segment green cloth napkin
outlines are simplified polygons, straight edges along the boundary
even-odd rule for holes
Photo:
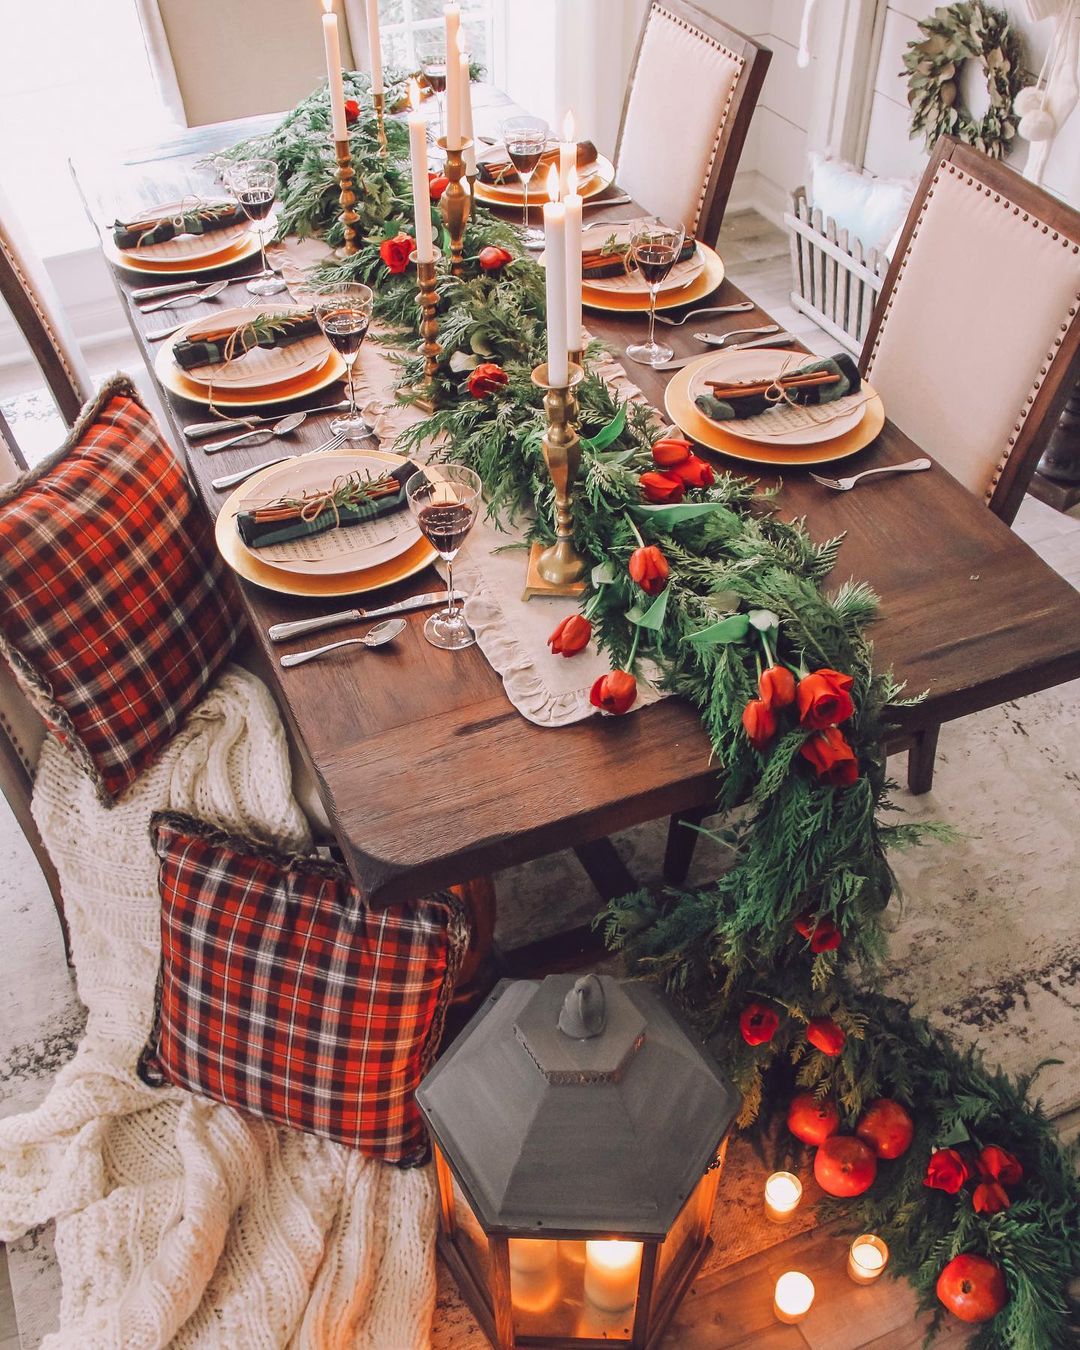
[[[317,535],[337,527],[360,523],[398,511],[406,505],[405,483],[418,470],[410,461],[386,475],[398,484],[398,492],[375,499],[361,500],[354,504],[338,507],[338,515],[329,507],[311,520],[257,521],[252,510],[241,509],[236,516],[237,530],[244,544],[255,549]]]
[[[853,358],[848,353],[838,353],[834,357],[814,360],[805,365],[783,372],[787,375],[827,372],[841,375],[837,383],[789,391],[789,398],[800,406],[806,406],[830,403],[859,390],[861,386],[861,376]],[[715,422],[752,417],[775,407],[784,407],[784,403],[769,403],[762,394],[723,401],[708,394],[701,394],[695,400],[695,405],[703,415]]]
[[[180,234],[200,235],[245,222],[247,218],[241,206],[235,203],[224,203],[191,210],[178,217],[174,214],[155,218],[151,216],[129,223],[114,221],[113,236],[115,245],[124,250],[168,241]]]
[[[240,334],[233,346],[233,360],[256,347],[269,348],[284,347],[320,332],[317,320],[308,316],[278,315],[264,315],[255,323],[246,324],[235,330]],[[179,366],[185,370],[207,365],[222,364],[225,360],[225,349],[234,330],[230,329],[210,336],[194,340],[180,339],[173,345],[173,356]]]

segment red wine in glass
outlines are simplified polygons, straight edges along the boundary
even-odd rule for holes
[[[319,322],[325,336],[332,346],[347,360],[354,357],[361,347],[370,323],[370,313],[343,308],[319,314]]]
[[[236,193],[237,198],[246,215],[254,222],[261,221],[268,216],[274,201],[274,193],[268,193],[257,190],[242,190]]]
[[[445,63],[441,62],[424,63],[423,70],[424,76],[431,89],[437,94],[442,95],[447,87],[447,68]]]
[[[470,505],[454,502],[446,503],[436,503],[422,507],[417,516],[417,521],[422,532],[438,552],[445,557],[454,555],[470,530],[475,515]]]
[[[665,246],[649,245],[634,251],[634,259],[639,271],[650,286],[659,286],[670,273],[678,257],[678,250]]]
[[[506,145],[507,154],[513,166],[523,178],[532,174],[540,160],[543,152],[543,146],[538,144],[534,141],[512,142],[508,141]]]

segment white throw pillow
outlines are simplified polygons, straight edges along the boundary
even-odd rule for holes
[[[821,211],[823,219],[832,218],[839,230],[848,230],[849,241],[858,239],[865,249],[892,247],[909,209],[914,193],[914,183],[909,180],[879,178],[812,151],[810,155],[810,204]]]

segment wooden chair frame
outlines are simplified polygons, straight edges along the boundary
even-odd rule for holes
[[[687,0],[651,0],[640,30],[623,105],[615,153],[616,167],[620,161],[628,110],[646,33],[654,10],[664,11],[715,41],[744,61],[743,71],[735,86],[728,115],[718,133],[696,229],[697,238],[711,245],[717,240],[745,141],[772,55],[771,51]]]

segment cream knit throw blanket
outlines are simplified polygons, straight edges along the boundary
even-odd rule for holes
[[[154,809],[183,810],[280,847],[310,848],[309,828],[292,795],[287,748],[277,708],[258,679],[231,666],[159,760],[110,811],[99,805],[90,782],[51,738],[43,751],[34,794],[34,816],[59,872],[72,938],[79,993],[89,1013],[85,1037],[38,1109],[0,1121],[0,1239],[11,1240],[53,1218],[63,1286],[60,1329],[44,1343],[55,1350],[147,1350],[167,1346],[241,1350],[418,1350],[428,1344],[434,1300],[434,1192],[429,1170],[399,1170],[309,1135],[277,1128],[177,1090],[144,1087],[133,1069],[149,1028],[159,953],[159,900],[148,823]]]

